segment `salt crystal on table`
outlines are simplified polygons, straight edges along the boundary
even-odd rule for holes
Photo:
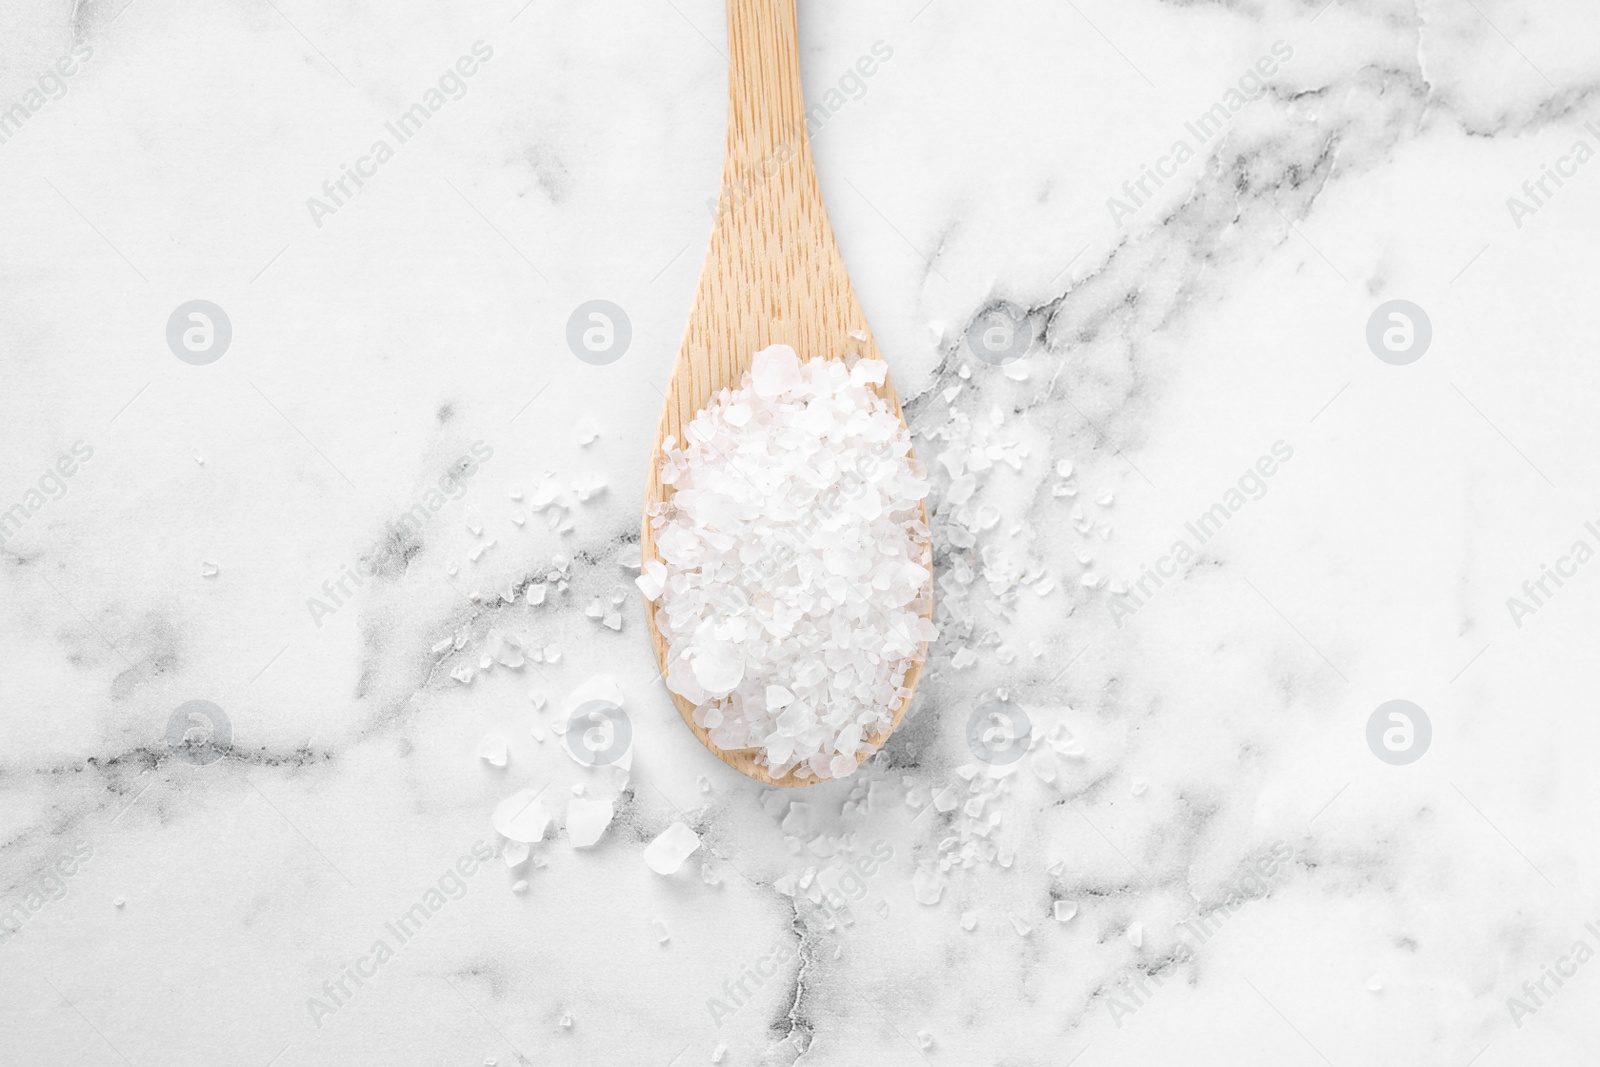
[[[670,935],[664,923],[659,918],[652,921],[652,927],[656,937],[658,944],[666,944],[670,939]]]
[[[1075,902],[1063,900],[1056,900],[1053,905],[1053,914],[1056,921],[1061,922],[1069,921],[1077,914],[1077,906]]]
[[[1064,860],[1058,860],[1047,867],[1046,872],[1054,877],[1060,877],[1065,872],[1065,864]]]
[[[644,860],[653,872],[662,875],[671,875],[677,871],[685,859],[700,847],[700,837],[683,822],[675,822],[647,846],[644,852]]]
[[[1144,781],[1138,779],[1134,779],[1131,785],[1131,792],[1133,796],[1141,796],[1146,792],[1148,787]]]
[[[1128,926],[1126,933],[1127,938],[1136,948],[1142,947],[1143,939],[1143,922],[1135,921]]]
[[[474,676],[474,669],[469,663],[456,668],[450,672],[450,676],[454,679],[463,684],[470,684]]]
[[[1073,463],[1068,459],[1060,459],[1055,465],[1055,471],[1058,476],[1063,479],[1069,478],[1073,472]]]
[[[813,812],[813,807],[809,803],[799,802],[791,802],[789,810],[782,822],[781,827],[785,833],[802,835],[810,831]]]
[[[620,613],[614,611],[605,615],[602,621],[602,625],[614,631],[619,631],[622,627],[622,618]]]
[[[523,894],[529,889],[529,883],[527,879],[519,879],[512,884],[511,889],[514,893]]]
[[[515,637],[506,634],[497,628],[492,628],[487,637],[487,650],[490,656],[502,665],[513,669],[520,668],[524,663],[524,656],[520,644]]]
[[[974,929],[977,923],[978,915],[976,911],[968,911],[961,914],[960,924],[963,930],[970,931]]]
[[[727,1047],[725,1043],[719,1043],[714,1049],[711,1057],[711,1061],[714,1065],[722,1062]]]
[[[1382,978],[1375,974],[1370,977],[1366,983],[1366,989],[1374,993],[1382,991],[1383,987]]]
[[[933,1037],[931,1033],[925,1030],[917,1032],[917,1038],[919,1046],[925,1050],[930,1048],[933,1043]]]
[[[496,831],[513,842],[533,843],[541,840],[552,819],[551,814],[538,799],[538,793],[531,789],[523,789],[500,803],[492,815],[492,825]]]
[[[959,505],[967,502],[974,494],[976,487],[976,477],[971,474],[965,474],[953,480],[945,495],[946,504]]]
[[[509,841],[501,848],[502,857],[508,869],[515,869],[527,860],[531,851],[529,844],[524,842]]]
[[[505,736],[497,732],[491,732],[483,737],[478,747],[477,755],[487,762],[496,767],[505,767],[507,760],[507,740]]]
[[[944,884],[943,876],[935,872],[919,868],[912,876],[914,898],[923,905],[936,905],[941,897]]]
[[[600,800],[575,796],[568,804],[566,820],[568,834],[571,844],[576,848],[590,847],[597,843],[612,820],[614,813],[612,801],[608,799]]]
[[[1015,914],[1009,914],[1008,916],[1015,931],[1019,936],[1026,937],[1031,933],[1031,925]]]
[[[526,600],[529,605],[536,606],[543,604],[545,602],[547,591],[547,586],[543,584],[531,584],[527,589],[525,595]]]

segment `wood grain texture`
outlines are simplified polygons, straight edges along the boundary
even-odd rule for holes
[[[727,146],[718,211],[697,292],[667,393],[648,473],[641,547],[643,560],[657,559],[648,505],[665,499],[671,490],[659,482],[662,440],[669,435],[683,440],[682,430],[722,387],[737,387],[755,352],[776,342],[792,346],[803,361],[820,356],[840,360],[851,354],[881,358],[842,261],[823,204],[806,131],[794,0],[728,0],[730,75]],[[756,749],[721,750],[711,743],[708,732],[693,722],[693,704],[672,694],[682,717],[703,744],[730,766],[757,780],[780,786],[810,785],[817,779],[793,774],[774,780],[756,762]],[[646,602],[647,625],[663,675],[667,668],[667,644],[655,625],[655,604]],[[903,718],[911,696],[895,709],[890,728],[867,739],[867,755],[877,750]],[[905,688],[915,690],[927,650],[923,645],[906,677]],[[891,380],[878,391],[904,422]],[[926,613],[932,617],[931,559]]]

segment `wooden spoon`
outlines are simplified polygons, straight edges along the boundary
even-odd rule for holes
[[[666,399],[648,474],[641,540],[642,560],[657,559],[648,505],[668,499],[670,489],[659,482],[662,442],[668,435],[684,441],[683,429],[721,388],[737,388],[756,351],[778,342],[792,347],[803,361],[819,357],[842,359],[848,351],[872,359],[881,358],[842,262],[822,201],[809,144],[802,92],[794,0],[727,0],[730,80],[728,129],[722,192],[708,252]],[[776,780],[756,760],[758,749],[721,750],[693,719],[694,704],[673,693],[675,704],[692,731],[718,758],[748,776],[775,786],[798,786],[818,781],[795,771]],[[655,624],[655,604],[647,601],[647,624],[663,675],[667,670],[668,645]],[[895,708],[889,728],[866,739],[862,759],[878,749],[902,720],[911,695]],[[904,688],[915,690],[927,651],[924,643],[905,679]],[[878,392],[904,423],[893,385],[887,380]],[[930,578],[926,614],[933,611]]]

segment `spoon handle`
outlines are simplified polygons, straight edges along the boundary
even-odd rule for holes
[[[806,141],[806,116],[802,91],[795,0],[728,0],[729,98],[727,151],[729,165],[774,170],[802,152]]]

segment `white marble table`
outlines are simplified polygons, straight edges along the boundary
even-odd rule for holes
[[[718,194],[725,84],[722,7],[713,0],[364,5],[6,0],[0,17],[0,630],[8,683],[0,715],[0,1065],[698,1064],[1006,1064],[1579,1065],[1597,1057],[1599,732],[1591,697],[1600,577],[1596,236],[1600,231],[1600,8],[1573,0],[1205,4],[805,0],[800,16],[817,164],[844,254],[934,474],[942,633],[906,726],[856,778],[799,793],[764,793],[697,746],[655,676],[632,570],[645,461]],[[551,710],[600,673],[622,686],[633,738],[627,783],[566,758]],[[490,812],[523,787],[545,790],[557,823],[520,868],[506,868]],[[967,722],[1003,694],[1030,721],[1033,750],[1006,766],[976,760]],[[577,359],[567,321],[592,299],[623,308],[632,337],[613,363]],[[616,798],[617,816],[596,848],[574,850],[562,822],[574,785]],[[646,869],[644,845],[681,819],[703,847],[672,877]],[[1020,359],[978,360],[968,342],[1008,308],[1024,316]],[[480,667],[492,627],[526,646],[525,665]],[[504,769],[477,758],[490,733],[511,740]]]

